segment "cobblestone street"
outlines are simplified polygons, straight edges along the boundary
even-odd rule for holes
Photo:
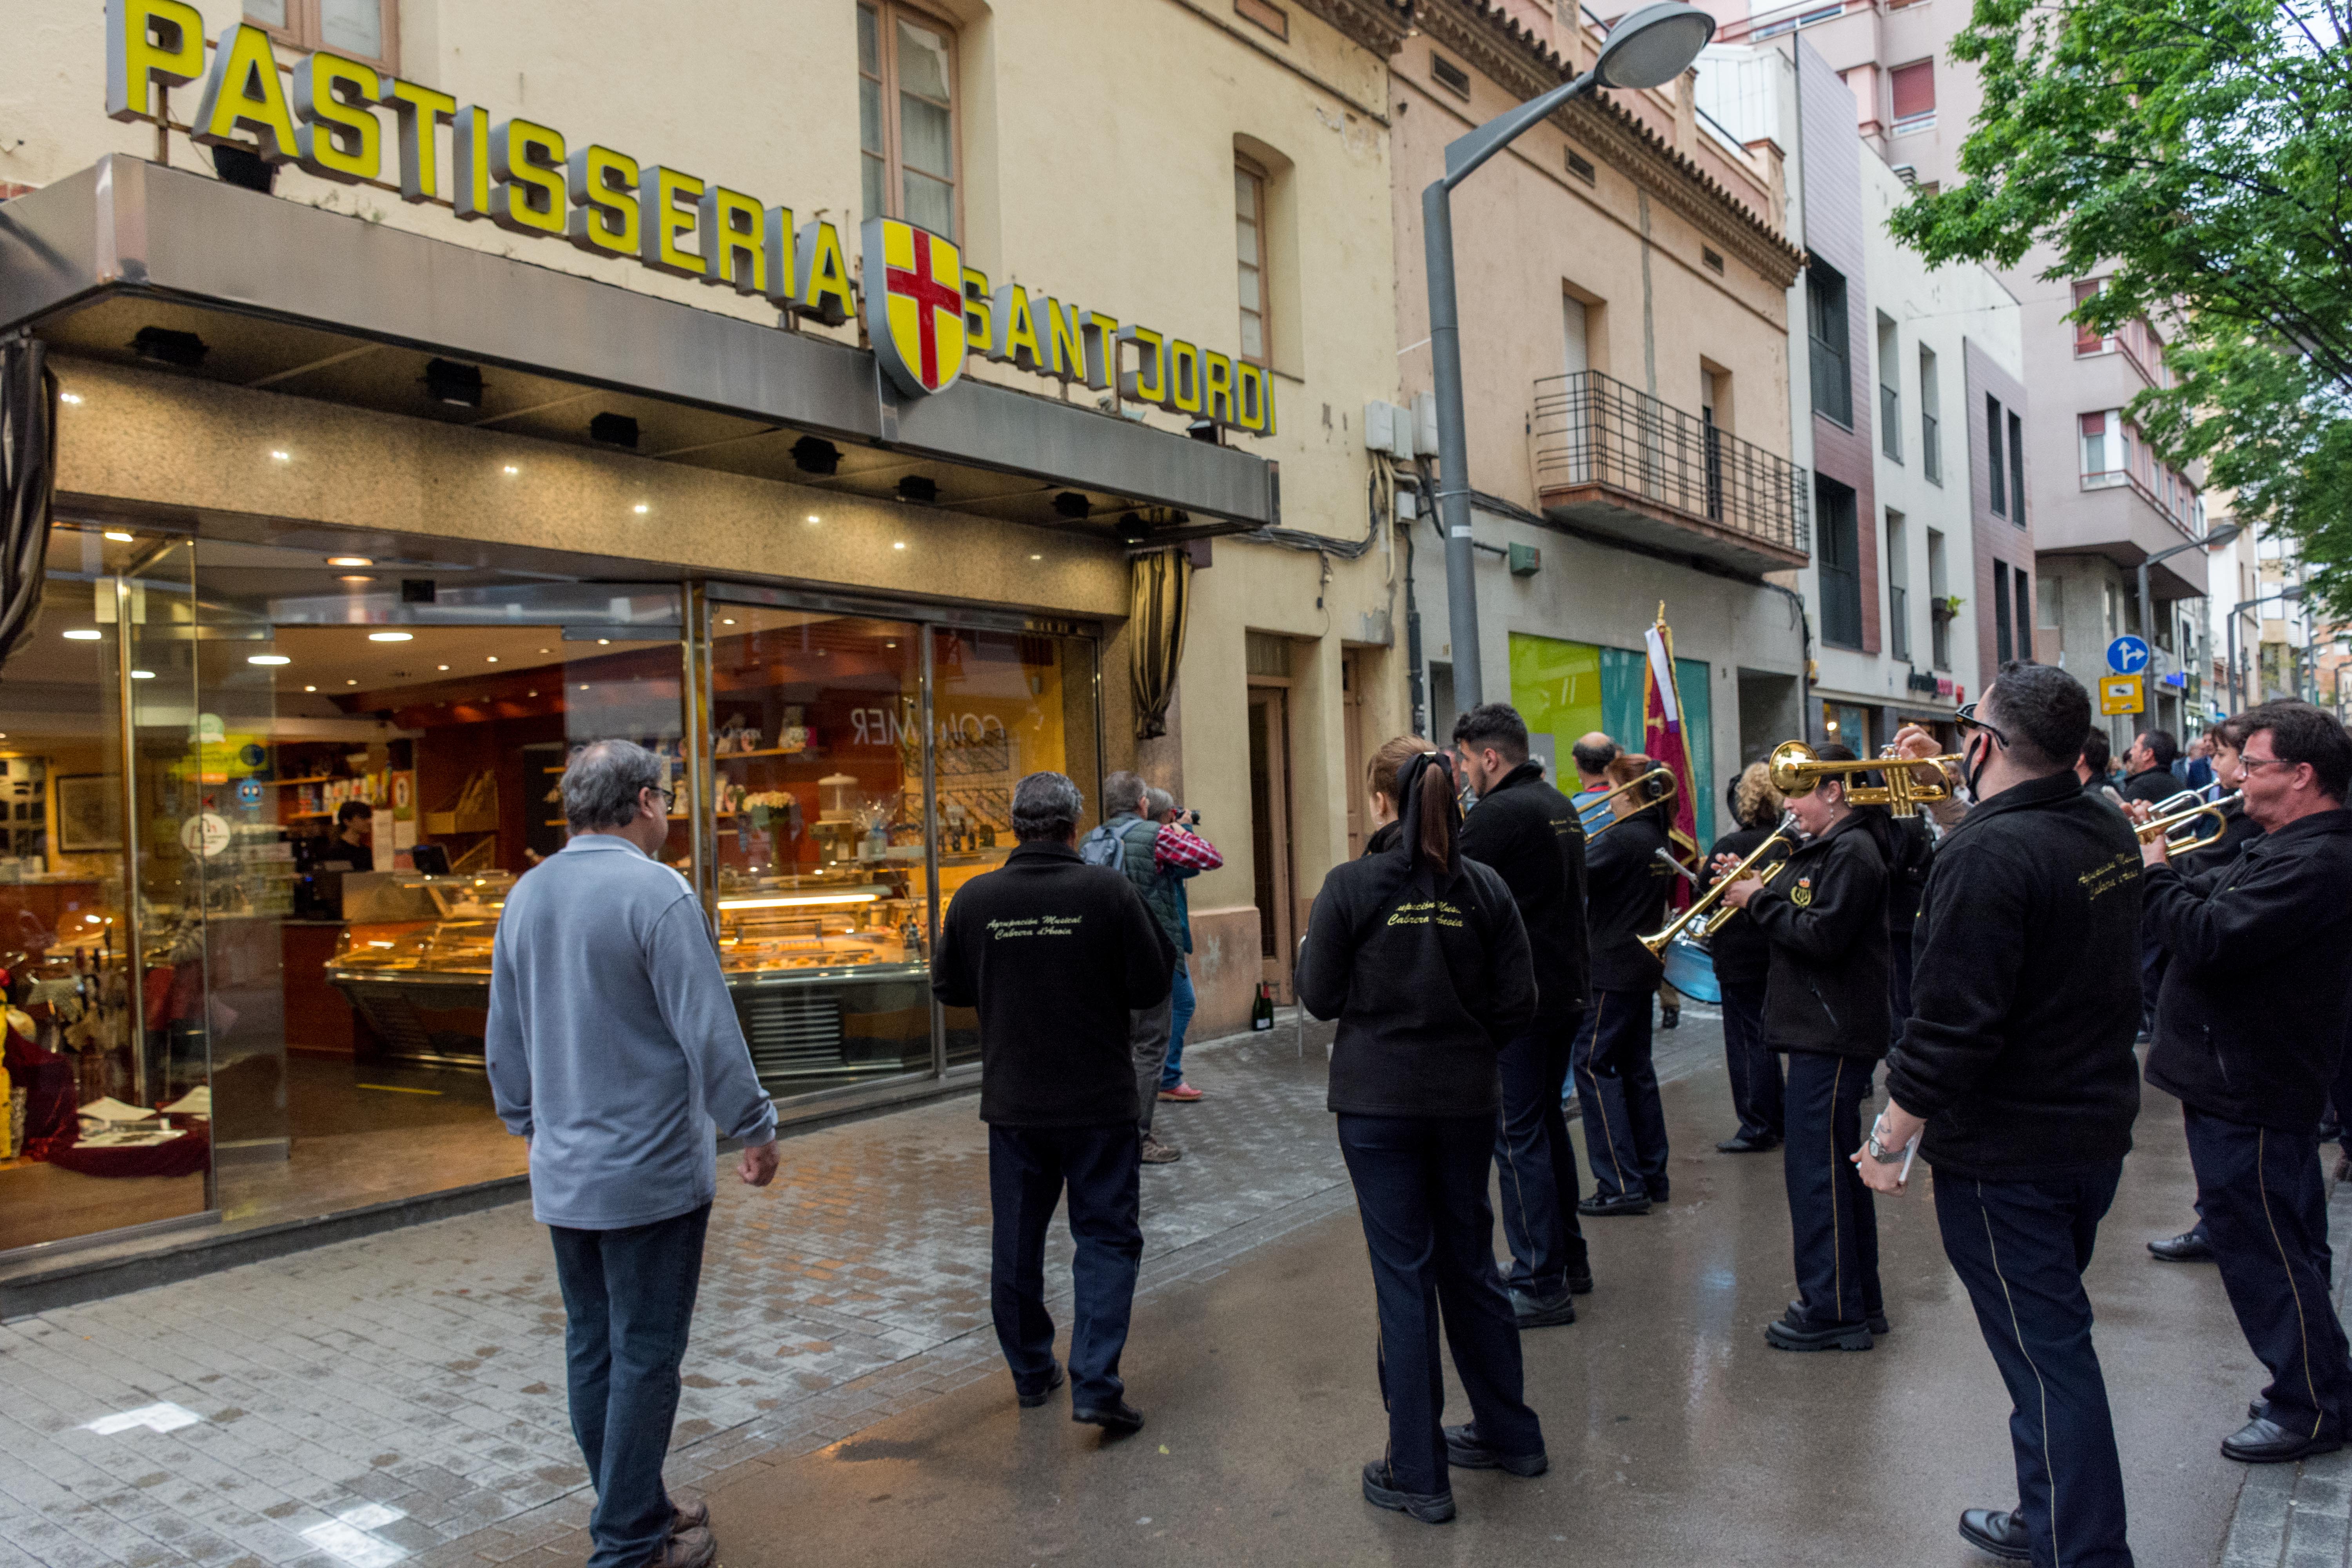
[[[577,1563],[590,1500],[564,1413],[561,1309],[544,1235],[517,1205],[13,1322],[0,1331],[0,1563],[67,1567],[303,1563],[308,1568]],[[792,1138],[774,1189],[721,1185],[669,1474],[675,1487],[715,1496],[729,1563],[804,1561],[796,1543],[840,1560],[923,1561],[901,1530],[927,1506],[971,1527],[977,1561],[1034,1560],[1046,1547],[1024,1534],[991,1548],[988,1522],[1021,1488],[989,1469],[1013,1463],[1029,1492],[1070,1493],[1056,1547],[1118,1557],[1093,1530],[1156,1502],[1093,1495],[1137,1463],[1013,1424],[987,1312],[984,1140],[967,1097]],[[1572,1490],[1597,1485],[1592,1543],[1619,1539],[1633,1562],[1669,1536],[1700,1561],[1768,1561],[1723,1544],[1743,1488],[1838,1495],[1798,1444],[1778,1458],[1692,1436],[1657,1464],[1633,1523],[1611,1521],[1607,1465],[1623,1484],[1639,1430],[1607,1426],[1662,1391],[1642,1361],[1663,1342],[1706,1352],[1665,1372],[1666,1399],[1767,1414],[1784,1399],[1936,1400],[1961,1449],[1916,1455],[1949,1486],[2000,1475],[1998,1391],[1919,1210],[1881,1211],[1902,1334],[1877,1357],[1773,1358],[1749,1349],[1744,1319],[1785,1289],[1778,1163],[1716,1157],[1701,1134],[1724,1115],[1717,1024],[1696,1007],[1659,1046],[1676,1142],[1676,1203],[1653,1221],[1599,1223],[1593,1322],[1530,1341],[1530,1390],[1542,1379],[1560,1462],[1585,1420],[1629,1457],[1577,1466]],[[1201,1045],[1191,1059],[1208,1100],[1162,1111],[1187,1160],[1146,1173],[1147,1261],[1132,1372],[1166,1445],[1214,1448],[1218,1363],[1235,1310],[1296,1375],[1251,1377],[1231,1415],[1318,1468],[1338,1461],[1286,1427],[1337,1397],[1358,1424],[1368,1388],[1351,1200],[1323,1107],[1320,1034],[1297,1041],[1287,1017],[1274,1034]],[[2117,1206],[2095,1269],[2103,1346],[2125,1431],[2141,1562],[2298,1567],[2346,1562],[2347,1473],[2342,1457],[2249,1473],[2210,1456],[2220,1389],[2245,1393],[2251,1367],[2210,1272],[2147,1263],[2141,1219]],[[1286,1560],[1370,1552],[1345,1488],[1317,1478],[1294,1513],[1288,1494],[1237,1539],[1164,1537],[1133,1560]],[[2152,1216],[2186,1203],[2185,1165],[2168,1104],[2148,1113],[2128,1177]],[[1561,1532],[1567,1515],[1522,1513],[1455,1533],[1461,1550],[1505,1551]],[[920,1470],[924,1487],[867,1524],[840,1492],[895,1469]],[[1943,1519],[1918,1523],[1930,1561],[1970,1561]],[[1169,1362],[1171,1321],[1203,1366]],[[1248,1482],[1223,1479],[1239,1527]],[[2180,1453],[2144,1453],[2151,1426]],[[2178,1379],[2160,1370],[2183,1354],[2199,1364]],[[2159,1489],[2151,1464],[2183,1479]]]

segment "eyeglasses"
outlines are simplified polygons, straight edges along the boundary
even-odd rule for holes
[[[1956,724],[1963,730],[1979,730],[1989,734],[2004,748],[2011,746],[2007,736],[1996,726],[1977,717],[1978,703],[1972,701],[1959,708],[1954,715]]]
[[[661,796],[665,815],[674,812],[677,797],[681,793],[679,787],[646,786],[648,790]]]
[[[2240,768],[2242,773],[2251,773],[2270,765],[2298,765],[2284,759],[2274,757],[2257,758],[2240,753]]]

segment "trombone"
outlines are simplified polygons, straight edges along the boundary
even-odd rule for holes
[[[1899,816],[1910,816],[1919,805],[1948,798],[1951,792],[1948,782],[1922,783],[1914,775],[1914,768],[1935,768],[1939,781],[1945,778],[1944,766],[1965,761],[1958,752],[1926,758],[1901,758],[1891,746],[1883,749],[1879,757],[1845,762],[1818,760],[1809,743],[1793,739],[1776,747],[1769,759],[1770,783],[1784,796],[1806,795],[1829,778],[1843,780],[1849,805],[1887,805]],[[1884,782],[1874,785],[1855,784],[1853,774],[1880,772]]]
[[[2186,795],[2194,797],[2196,791],[2179,794],[2160,803],[2147,822],[2134,826],[2138,841],[2145,844],[2162,839],[2168,856],[2181,856],[2203,849],[2220,841],[2228,830],[2227,807],[2242,800],[2243,791],[2234,792],[2213,802],[2200,802],[2187,808],[2166,814],[2161,809]],[[2217,824],[2211,831],[2199,836],[2192,824],[2210,815]],[[2175,829],[2189,828],[2187,836],[2175,837]]]
[[[1654,957],[1660,955],[1678,938],[1688,935],[1702,944],[1739,911],[1738,907],[1720,902],[1729,885],[1746,876],[1776,847],[1791,852],[1795,847],[1796,823],[1794,814],[1787,814],[1764,842],[1659,931],[1637,938]],[[1784,852],[1780,861],[1757,875],[1764,881],[1770,881],[1787,866],[1788,854]]]
[[[1639,791],[1637,810],[1645,809],[1673,800],[1677,788],[1672,770],[1660,765],[1627,783],[1614,787],[1580,808],[1580,819],[1590,817],[1594,811],[1605,807],[1618,796],[1631,792]],[[1596,837],[1618,823],[1629,819],[1613,814],[1597,826],[1585,828],[1587,838]]]

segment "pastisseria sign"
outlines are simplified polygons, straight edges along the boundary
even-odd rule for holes
[[[796,225],[793,209],[596,142],[574,145],[558,130],[518,116],[494,121],[488,110],[325,50],[304,56],[282,82],[268,34],[245,22],[221,30],[207,67],[201,14],[182,0],[108,0],[108,113],[121,121],[149,118],[151,89],[204,82],[190,135],[200,144],[237,147],[338,183],[393,182],[408,203],[448,203],[460,219],[485,220],[521,236],[561,238],[593,255],[633,258],[652,269],[768,299],[782,310],[831,325],[848,320],[860,307],[835,225],[819,220]],[[993,288],[948,238],[897,219],[871,217],[862,226],[865,324],[883,369],[908,396],[946,391],[971,354],[1100,391],[1117,384],[1119,397],[1259,436],[1275,431],[1272,382],[1261,366],[1007,282]],[[438,132],[451,127],[446,159]],[[391,135],[378,111],[391,110]]]

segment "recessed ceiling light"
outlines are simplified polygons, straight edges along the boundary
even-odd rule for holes
[[[155,679],[154,671],[141,669],[134,669],[130,672],[131,679]]]
[[[487,662],[493,663],[499,662],[498,656],[488,656]]]
[[[813,524],[820,522],[821,520],[819,514],[808,514],[805,520],[807,522]]]
[[[62,635],[67,640],[86,641],[100,640],[101,633],[95,628],[75,628],[65,631]]]
[[[326,563],[331,566],[343,567],[367,567],[374,564],[373,558],[354,555],[340,555],[326,558]]]
[[[272,459],[278,462],[284,462],[290,461],[290,452],[283,449],[274,449],[269,453]]]
[[[650,509],[646,503],[640,502],[635,504],[633,509],[635,513],[641,515],[647,513]]]
[[[735,619],[731,617],[726,617],[722,619],[722,624],[728,626],[732,626],[737,624]]]
[[[604,646],[609,645],[611,639],[608,637],[601,637],[596,640],[600,646]]]
[[[578,689],[583,691],[590,689],[588,683],[582,683]]]
[[[906,544],[902,542],[895,542],[893,545],[894,550],[905,550]]]
[[[543,655],[551,653],[551,649],[545,647],[541,647],[537,651]]]
[[[436,666],[438,670],[446,671],[451,668],[449,665],[443,663]]]
[[[304,687],[305,692],[316,692],[318,689],[315,684],[310,684]]]
[[[338,581],[345,583],[362,584],[375,582],[376,578],[371,574],[349,574],[338,576]]]
[[[129,531],[118,530],[104,531],[103,537],[107,540],[118,542],[133,542],[136,537]]]
[[[347,678],[345,683],[348,686],[356,686],[358,682],[356,679]]]
[[[247,657],[248,665],[273,667],[289,665],[291,661],[289,657],[279,654],[259,654]]]
[[[512,476],[519,474],[519,468],[517,465],[509,464],[504,466],[503,469],[504,475]]]
[[[396,643],[413,640],[414,634],[404,631],[393,630],[377,632],[369,634],[368,640],[379,643]]]
[[[1042,553],[1033,553],[1028,557],[1033,561],[1042,561],[1043,558]]]
[[[538,695],[537,689],[528,690],[526,694],[528,698],[535,699]]]
[[[80,405],[85,400],[82,395],[71,392],[64,392],[59,395],[59,401],[67,405]]]
[[[886,647],[895,649],[898,645],[894,641],[887,641]]]

